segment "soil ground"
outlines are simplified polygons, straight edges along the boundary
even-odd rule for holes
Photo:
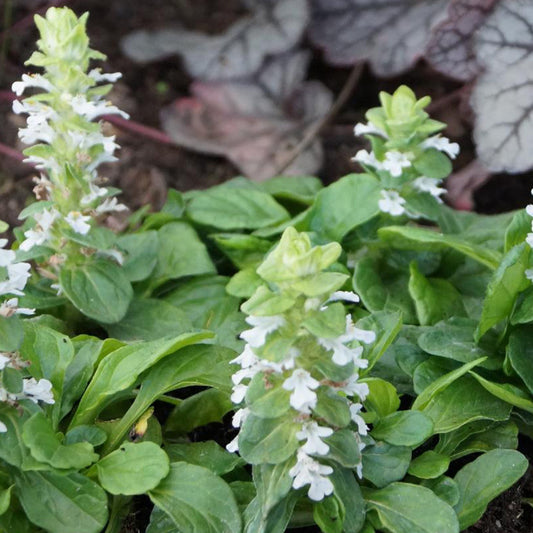
[[[124,73],[109,97],[114,103],[129,113],[135,122],[160,129],[159,118],[161,110],[177,98],[188,95],[190,80],[178,57],[140,66],[125,57],[119,49],[120,39],[133,30],[154,28],[179,22],[189,28],[213,34],[221,31],[244,13],[240,0],[156,0],[133,2],[129,0],[72,0],[66,3],[78,13],[90,11],[88,29],[93,47],[109,56],[103,71]],[[418,95],[429,94],[433,99],[433,117],[449,123],[447,134],[462,146],[462,154],[454,164],[458,170],[474,159],[468,105],[458,92],[460,85],[441,76],[421,62],[402,77],[385,80],[377,78],[366,68],[347,103],[322,133],[326,160],[319,174],[326,184],[356,169],[349,159],[360,147],[360,143],[353,135],[353,125],[363,118],[365,110],[377,104],[377,95],[380,90],[392,91],[403,82],[410,85]],[[155,211],[162,206],[169,186],[182,191],[198,188],[206,188],[235,176],[238,170],[225,159],[192,152],[173,145],[163,144],[137,133],[116,129],[120,146],[120,161],[103,170],[112,183],[123,190],[123,201],[133,209],[149,203]],[[5,16],[0,31],[0,142],[20,150],[24,147],[18,142],[16,132],[23,119],[10,113],[9,87],[25,70],[22,65],[34,48],[37,32],[27,18],[34,9],[48,4],[38,0],[0,0],[0,17]],[[491,503],[483,518],[469,529],[468,533],[533,533],[533,510],[523,499],[533,497],[533,476],[531,471],[520,482]],[[530,191],[533,186],[533,174],[494,176],[474,194],[476,211],[486,213],[496,213],[524,207],[530,200]],[[0,218],[17,226],[17,216],[31,195],[33,170],[15,160],[0,154]],[[338,95],[350,70],[330,67],[324,63],[319,53],[315,52],[309,75],[309,79],[319,79]],[[139,498],[123,533],[143,533],[149,514],[149,502]],[[525,438],[519,447],[529,458],[533,458],[533,443]],[[28,23],[17,24],[15,31],[6,31],[7,27],[26,18]],[[312,533],[319,529],[309,528],[300,533]],[[459,98],[447,97],[455,91]]]

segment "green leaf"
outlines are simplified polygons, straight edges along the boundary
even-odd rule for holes
[[[132,288],[121,267],[110,261],[96,260],[83,264],[61,269],[59,280],[61,288],[64,293],[77,309],[90,318],[106,324],[119,321],[126,313],[133,294]]]
[[[452,165],[450,159],[445,154],[434,148],[430,148],[423,151],[423,153],[413,162],[413,166],[421,175],[436,179],[442,179],[447,177],[452,171]]]
[[[117,393],[133,386],[141,373],[147,370],[161,359],[185,346],[198,342],[210,336],[206,333],[187,333],[174,338],[145,342],[124,346],[112,352],[101,361],[78,406],[71,423],[71,428],[77,425],[91,423],[105,405],[107,400]]]
[[[443,279],[433,278],[426,278],[418,269],[416,262],[412,262],[410,266],[409,292],[414,301],[418,320],[421,325],[431,325],[441,320],[454,316],[466,315],[460,294],[451,283]]]
[[[250,464],[270,463],[278,463],[284,461],[293,455],[299,445],[296,435],[299,428],[294,422],[292,415],[274,419],[262,419],[250,413],[244,422],[239,434],[239,451],[241,456]]]
[[[454,479],[460,490],[460,500],[454,508],[458,516],[461,529],[464,529],[473,524],[481,517],[489,502],[519,480],[528,468],[528,461],[522,454],[514,450],[493,450],[482,455],[462,468],[456,475]]]
[[[419,345],[426,353],[455,360],[464,363],[469,363],[484,357],[488,358],[478,364],[482,367],[493,370],[500,369],[504,360],[496,350],[497,344],[497,337],[489,333],[477,343],[473,341],[475,326],[475,322],[469,319],[458,317],[454,317],[448,320],[438,323],[432,328],[421,334],[417,341]]]
[[[162,300],[147,298],[149,299],[133,299],[125,316],[118,323],[107,325],[106,330],[110,336],[124,341],[148,340],[156,340],[166,336],[175,335],[190,332],[193,328],[192,324],[185,312]]]
[[[435,479],[430,479],[422,480],[421,485],[431,490],[440,498],[451,506],[455,506],[458,502],[460,497],[459,489],[456,483],[452,478],[445,476],[441,476]]]
[[[0,316],[0,351],[7,352],[13,352],[18,350],[22,344],[24,337],[24,331],[22,322],[16,314],[8,318]]]
[[[505,232],[505,245],[504,249],[507,254],[514,246],[522,244],[526,239],[527,235],[531,230],[531,218],[527,212],[523,209],[519,209],[514,215]]]
[[[443,390],[456,380],[467,373],[473,368],[484,361],[487,358],[479,358],[456,369],[446,374],[431,382],[417,397],[412,405],[412,409],[416,409],[423,410],[434,396]]]
[[[487,288],[486,296],[483,304],[483,308],[480,322],[476,331],[475,338],[477,340],[492,327],[509,316],[511,312],[518,294],[530,286],[530,282],[525,275],[525,271],[528,267],[529,261],[530,247],[525,243],[514,247],[505,255],[501,263],[495,272]]]
[[[430,418],[424,414],[417,411],[399,411],[391,414],[381,419],[374,427],[371,433],[372,437],[379,440],[383,440],[391,444],[402,446],[416,446],[420,444],[433,434],[433,424]]]
[[[236,273],[229,281],[226,289],[228,294],[241,298],[250,298],[263,282],[261,278],[256,272],[256,268],[247,268],[249,269],[242,270]]]
[[[525,326],[514,329],[511,333],[507,347],[507,356],[514,370],[520,377],[532,395],[533,393],[533,333],[530,327]]]
[[[334,338],[338,337],[344,333],[346,328],[346,313],[343,304],[339,302],[329,305],[323,310],[311,311],[302,324],[313,336],[324,338]]]
[[[455,250],[477,261],[491,269],[497,268],[501,259],[501,254],[485,248],[485,247],[472,244],[468,241],[452,235],[445,235],[436,231],[412,226],[390,226],[378,230],[378,234],[379,238],[395,248],[411,250],[428,251],[437,251],[449,249]]]
[[[367,375],[381,357],[394,341],[401,329],[402,325],[402,315],[400,312],[382,311],[377,311],[365,317],[364,317],[357,322],[357,327],[362,329],[374,331],[376,334],[376,340],[370,345],[365,347],[365,357],[369,362],[368,366],[362,374]]]
[[[415,308],[412,300],[408,292],[408,277],[404,273],[384,267],[382,263],[370,257],[364,257],[356,263],[353,279],[353,286],[367,309],[374,313],[385,310],[402,314],[404,323],[417,323]]]
[[[132,405],[110,432],[108,440],[104,448],[105,452],[114,449],[123,439],[131,427],[153,403],[160,396],[172,390],[189,386],[207,386],[216,387],[229,393],[231,386],[231,376],[234,370],[228,362],[236,356],[233,351],[226,348],[214,345],[199,344],[197,345],[187,346],[160,361],[149,370],[143,378],[142,385]]]
[[[273,245],[270,241],[252,235],[228,233],[210,234],[210,238],[214,240],[219,249],[225,254],[238,269],[244,269],[250,267],[256,268]]]
[[[313,509],[313,518],[315,522],[320,528],[321,531],[325,533],[343,533],[344,511],[344,507],[334,494],[330,497],[328,497],[314,504]]]
[[[451,457],[452,461],[472,453],[487,452],[493,449],[501,448],[504,449],[516,449],[518,446],[518,427],[514,422],[510,421],[492,425],[489,429],[481,432],[477,432],[461,442],[457,447]]]
[[[359,449],[358,442],[355,437],[353,431],[346,429],[341,429],[334,432],[331,436],[324,439],[324,441],[329,445],[330,449],[326,457],[347,468],[354,468],[360,464],[361,460],[361,453]]]
[[[253,414],[261,418],[277,418],[283,416],[291,407],[289,403],[291,392],[283,388],[280,380],[274,380],[275,376],[267,376],[260,372],[255,375],[250,382],[246,394],[246,405]]]
[[[67,445],[63,445],[56,434],[51,424],[42,412],[37,412],[30,419],[25,422],[22,435],[24,443],[30,450],[33,457],[37,460],[48,464],[59,469],[81,469],[88,466],[98,460],[99,456],[95,453],[92,445],[87,442],[81,442]]]
[[[533,287],[530,287],[522,293],[518,295],[517,302],[516,306],[511,316],[511,324],[515,325],[520,324],[525,324],[533,321]]]
[[[117,246],[121,249],[125,251],[125,259],[122,268],[127,278],[131,282],[136,282],[146,279],[152,272],[156,264],[159,245],[158,238],[158,233],[155,231],[146,231],[144,232],[124,235],[119,237],[117,241]]]
[[[158,232],[159,249],[157,263],[150,279],[153,287],[156,287],[168,280],[187,276],[216,273],[216,270],[205,246],[200,240],[195,230],[188,224],[184,222],[173,222],[163,226]]]
[[[74,428],[65,435],[64,443],[67,445],[78,443],[87,442],[94,446],[98,446],[104,443],[107,438],[106,432],[96,426],[88,425],[81,425]]]
[[[14,485],[10,485],[7,489],[0,490],[0,515],[3,515],[8,509],[10,505],[11,499],[11,495]]]
[[[150,516],[150,522],[146,530],[146,533],[180,533],[172,518],[163,511],[156,506],[155,505]]]
[[[218,389],[206,389],[187,398],[172,410],[165,423],[165,431],[169,433],[182,435],[188,433],[195,428],[214,422],[221,422],[224,416],[234,408],[227,392],[216,390]]]
[[[220,478],[207,469],[202,467],[181,462],[177,462],[170,465],[170,473],[157,487],[148,493],[154,504],[170,516],[180,533],[240,533],[242,529],[240,514],[231,488]]]
[[[237,467],[245,464],[244,460],[236,454],[228,452],[214,441],[208,441],[204,442],[189,442],[170,444],[164,448],[169,457],[171,462],[183,461],[207,468],[216,474],[221,476],[232,471]]]
[[[319,192],[306,218],[308,229],[315,232],[324,240],[340,241],[348,232],[367,221],[379,213],[378,203],[380,196],[381,185],[373,176],[366,174],[350,174],[333,183]]]
[[[322,187],[322,183],[320,179],[312,176],[276,176],[258,184],[261,190],[281,200],[288,200],[301,203],[307,205],[311,204]]]
[[[100,486],[83,475],[75,473],[65,475],[52,472],[37,472],[20,472],[16,477],[16,487],[18,496],[26,514],[31,521],[38,526],[54,533],[72,533],[79,530],[85,533],[101,533],[107,522],[108,515],[107,504],[107,496]]]
[[[425,479],[433,479],[439,477],[447,471],[450,461],[450,457],[439,454],[432,450],[428,450],[414,459],[409,466],[408,473],[418,478]]]
[[[408,469],[411,459],[411,448],[403,446],[396,446],[383,442],[378,441],[373,444],[365,447],[362,453],[363,474],[365,479],[367,479],[377,487],[382,488],[393,482],[403,479]]]
[[[509,417],[511,406],[495,397],[484,389],[472,376],[465,375],[455,381],[432,398],[422,411],[434,421],[434,433],[446,433],[472,421],[485,419],[499,421],[505,420]]]
[[[504,384],[492,382],[471,371],[470,373],[483,387],[486,390],[501,400],[533,414],[533,402],[530,395],[517,387],[511,384],[504,383]]]
[[[376,490],[365,488],[363,492],[368,508],[369,517],[372,524],[377,530],[386,530],[392,533],[459,533],[459,525],[456,514],[450,506],[438,497],[430,490],[421,486],[396,482],[383,489]]]
[[[400,405],[400,400],[394,386],[388,382],[379,378],[366,378],[359,381],[367,384],[369,388],[369,393],[363,403],[367,411],[375,412],[380,417],[385,417],[390,414],[396,412]]]
[[[169,474],[169,459],[167,455],[157,444],[150,442],[130,443],[126,442],[118,449],[98,461],[96,466],[100,483],[105,490],[114,495],[120,494],[129,495],[142,494],[155,488],[163,478]]]
[[[277,224],[289,218],[289,213],[268,194],[258,190],[234,188],[229,191],[223,187],[216,187],[200,193],[191,200],[187,208],[187,214],[195,223],[210,226],[224,230],[249,229],[255,229]]]
[[[360,487],[355,478],[353,471],[349,469],[337,467],[329,477],[333,484],[335,497],[341,502],[344,508],[344,516],[343,531],[346,533],[359,533],[365,520],[365,503]]]
[[[23,388],[23,381],[22,374],[19,369],[9,367],[5,367],[2,371],[2,385],[7,392],[15,394],[22,392]]]

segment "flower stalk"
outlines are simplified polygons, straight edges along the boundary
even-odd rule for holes
[[[240,335],[246,342],[243,352],[231,362],[241,368],[234,373],[232,401],[240,406],[233,419],[233,426],[241,428],[239,434],[228,446],[229,451],[238,451],[251,464],[291,462],[289,473],[293,489],[307,488],[310,500],[320,501],[334,492],[334,486],[330,478],[336,466],[335,454],[330,453],[334,443],[352,451],[350,459],[360,475],[362,469],[360,453],[364,446],[360,436],[367,434],[367,427],[361,414],[362,402],[368,394],[368,386],[359,381],[359,371],[368,366],[363,347],[375,340],[374,332],[360,329],[354,324],[351,314],[346,312],[342,300],[354,304],[360,300],[354,292],[340,290],[347,281],[348,275],[330,269],[341,253],[340,244],[332,243],[322,246],[312,246],[308,235],[288,227],[277,246],[256,270],[264,282],[241,308],[247,315],[246,321],[252,327]],[[280,436],[281,453],[271,449],[258,453],[257,441],[273,433]]]

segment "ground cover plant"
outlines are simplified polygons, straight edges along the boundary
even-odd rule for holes
[[[171,191],[161,211],[140,210],[129,213],[97,168],[115,159],[116,137],[106,134],[98,117],[124,113],[105,98],[120,74],[103,72],[97,63],[105,56],[90,48],[86,30],[87,15],[78,16],[68,8],[52,8],[35,19],[41,36],[27,64],[31,71],[13,85],[15,114],[28,116],[19,133],[27,160],[37,168],[35,200],[20,213],[13,244],[0,240],[1,459],[0,527],[7,532],[120,532],[129,513],[140,500],[151,512],[145,532],[282,532],[292,528],[317,528],[324,532],[458,533],[477,523],[491,501],[525,475],[529,461],[517,449],[519,436],[532,437],[533,391],[530,338],[533,333],[531,248],[533,207],[493,217],[455,210],[442,203],[443,183],[460,148],[441,134],[446,125],[428,116],[429,97],[419,98],[405,85],[379,95],[380,102],[354,130],[367,144],[352,157],[362,169],[325,186],[313,176],[278,176],[259,182],[239,177],[205,190]],[[223,422],[221,434],[198,438],[206,424]],[[288,55],[276,68],[300,63]],[[111,231],[111,220],[125,219],[120,230]]]

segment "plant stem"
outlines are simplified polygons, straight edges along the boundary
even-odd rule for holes
[[[122,523],[130,508],[132,498],[124,496],[113,496],[110,517],[107,526],[104,533],[120,533]]]

